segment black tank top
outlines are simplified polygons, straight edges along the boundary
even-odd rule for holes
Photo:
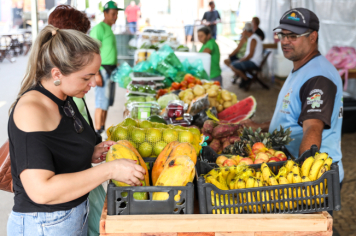
[[[11,171],[13,180],[14,194],[15,192],[13,212],[51,212],[55,211],[68,210],[80,204],[87,199],[88,194],[66,203],[50,205],[38,204],[32,201],[26,193],[22,184],[19,176],[22,171],[26,169],[43,169],[52,171],[56,174],[72,173],[82,171],[91,167],[91,160],[96,142],[96,136],[94,131],[85,120],[80,113],[72,98],[68,97],[65,101],[61,100],[44,88],[39,86],[33,89],[45,95],[55,102],[58,106],[59,111],[62,117],[57,128],[52,131],[25,132],[21,130],[15,125],[13,117],[14,108],[10,114],[8,126],[9,144],[11,163]],[[63,107],[66,101],[70,102],[75,112],[76,117],[81,120],[85,130],[79,134],[75,131],[73,118],[68,117],[64,114]]]

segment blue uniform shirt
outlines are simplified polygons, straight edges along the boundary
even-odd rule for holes
[[[343,113],[342,81],[339,74],[333,65],[323,56],[319,54],[297,70],[290,73],[279,94],[278,99],[272,120],[270,125],[269,132],[277,128],[279,130],[280,124],[285,128],[291,128],[291,137],[295,140],[286,146],[293,156],[299,157],[299,149],[303,136],[303,129],[302,125],[304,120],[311,119],[319,119],[323,121],[325,125],[324,129],[322,133],[321,152],[326,152],[332,157],[334,162],[339,161],[340,183],[344,177],[344,172],[341,160],[342,156],[341,149],[341,133]]]

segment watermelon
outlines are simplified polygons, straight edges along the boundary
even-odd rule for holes
[[[251,117],[254,113],[256,109],[257,104],[255,99],[252,95],[240,101],[219,113],[218,114],[218,119],[221,121],[225,121],[233,123],[237,123],[241,121],[245,120]]]

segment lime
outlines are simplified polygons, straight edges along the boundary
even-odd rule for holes
[[[130,118],[126,118],[124,122],[123,121],[123,126],[133,126],[137,127],[137,123],[134,119]]]
[[[128,129],[125,127],[120,126],[116,126],[113,131],[111,135],[111,139],[114,141],[125,140],[127,140],[128,136]]]
[[[145,141],[145,131],[143,129],[135,128],[136,129],[132,129],[131,134],[131,140],[135,143],[137,144],[141,143]]]
[[[178,137],[179,142],[184,142],[193,143],[194,139],[194,138],[193,134],[189,131],[182,131],[180,132],[179,133],[179,139]]]
[[[162,135],[161,136],[161,131],[158,129],[154,128],[150,128],[146,130],[146,141],[147,141],[151,143],[155,143],[159,141],[161,141]]]
[[[164,148],[166,147],[167,143],[163,141],[159,141],[161,142],[156,143],[154,147],[154,155],[157,156],[161,153]]]
[[[178,139],[178,132],[175,130],[171,129],[167,129],[163,131],[163,140],[167,143],[174,142],[172,141],[177,141]]]
[[[152,128],[153,126],[151,122],[146,120],[145,120],[141,122],[140,121],[139,127],[142,128]]]
[[[150,156],[152,152],[152,148],[151,144],[150,144],[147,142],[143,142],[139,147],[138,152],[139,150],[140,155],[143,157],[148,157]]]

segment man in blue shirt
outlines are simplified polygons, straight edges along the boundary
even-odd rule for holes
[[[217,33],[217,28],[216,24],[221,22],[221,18],[218,11],[216,10],[215,9],[215,3],[212,1],[209,2],[209,8],[210,6],[211,10],[204,13],[202,20],[202,23],[210,28],[212,34],[210,35],[215,39],[216,39]]]
[[[287,147],[293,156],[299,156],[314,144],[318,146],[321,152],[327,152],[339,166],[340,182],[342,182],[344,175],[343,166],[341,160],[342,156],[341,149],[341,132],[343,113],[342,81],[336,69],[318,50],[318,39],[319,21],[316,15],[312,11],[302,8],[297,8],[287,11],[280,20],[280,25],[275,29],[281,29],[277,36],[280,38],[284,56],[293,62],[293,69],[290,73],[279,94],[272,121],[258,124],[250,120],[244,121],[245,125],[255,128],[260,127],[265,131],[271,132],[281,125],[285,128],[291,128],[292,131],[291,136],[294,140]]]

